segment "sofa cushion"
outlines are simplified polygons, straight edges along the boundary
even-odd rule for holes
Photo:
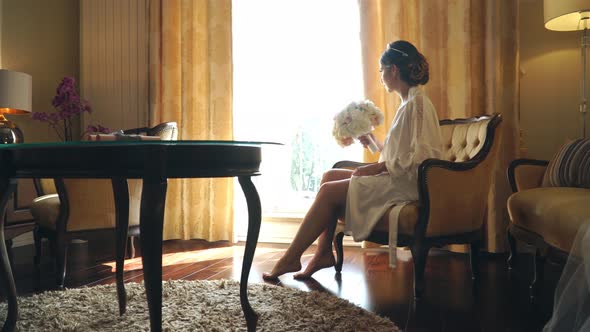
[[[544,174],[542,185],[544,187],[567,187],[590,188],[590,139],[577,139],[563,145],[551,160]]]
[[[542,237],[547,244],[564,251],[569,252],[581,223],[590,223],[590,190],[582,188],[554,187],[546,187],[527,190],[512,194],[508,200],[508,210],[511,221],[515,225],[537,234]]]

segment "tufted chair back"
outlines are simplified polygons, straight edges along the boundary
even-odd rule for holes
[[[176,122],[165,122],[157,125],[152,128],[144,127],[125,130],[124,131],[125,134],[141,134],[151,136],[159,136],[161,140],[177,140],[178,134],[178,126]]]
[[[443,156],[445,160],[456,162],[462,162],[467,161],[475,157],[481,150],[486,139],[487,127],[492,117],[486,116],[468,119],[444,120],[440,121],[441,127],[441,132],[443,140]]]

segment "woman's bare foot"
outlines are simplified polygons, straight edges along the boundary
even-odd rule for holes
[[[299,260],[291,261],[287,261],[284,255],[275,265],[271,273],[264,272],[262,276],[264,280],[269,281],[273,281],[278,279],[278,277],[286,273],[295,272],[301,270],[301,264]]]
[[[324,254],[318,254],[317,252],[306,267],[304,271],[296,274],[294,276],[295,279],[300,280],[310,279],[312,275],[317,271],[321,269],[331,267],[335,265],[335,259],[331,251]]]

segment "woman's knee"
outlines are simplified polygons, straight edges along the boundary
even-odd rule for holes
[[[324,172],[322,176],[321,183],[322,184],[332,181],[333,175],[333,170],[329,170],[325,172]]]
[[[342,169],[331,169],[323,173],[323,175],[321,181],[322,184],[328,182],[350,178],[352,174],[352,170]]]
[[[316,200],[320,200],[324,203],[331,203],[329,202],[337,203],[341,203],[341,201],[346,199],[346,197],[348,186],[346,181],[329,181],[320,185],[319,191],[316,197]]]

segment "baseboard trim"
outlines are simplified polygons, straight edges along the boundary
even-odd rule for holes
[[[258,240],[259,243],[269,243],[288,244],[292,242],[301,222],[301,218],[280,218],[274,216],[270,218],[263,218]],[[242,228],[237,230],[236,233],[237,241],[246,241],[247,235],[247,225]],[[343,246],[351,246],[360,247],[362,242],[356,242],[349,236],[345,236],[343,240]]]

